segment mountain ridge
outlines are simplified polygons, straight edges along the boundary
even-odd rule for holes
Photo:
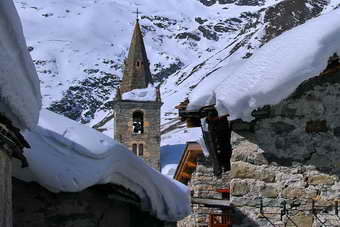
[[[127,55],[135,16],[133,12],[138,7],[142,13],[140,20],[154,80],[161,84],[162,97],[164,104],[162,111],[162,131],[167,132],[163,144],[173,143],[170,137],[176,133],[184,133],[185,129],[181,128],[174,107],[191,93],[200,82],[209,79],[210,75],[221,67],[228,65],[232,68],[233,63],[243,61],[252,56],[253,52],[272,39],[286,31],[336,8],[340,5],[340,0],[198,0],[193,0],[185,2],[165,0],[161,5],[152,0],[144,1],[93,0],[69,2],[65,0],[57,1],[20,0],[15,2],[22,20],[27,42],[41,81],[44,107],[90,126],[102,125],[102,131],[113,122],[100,123],[104,119],[110,119],[112,101],[115,94],[115,87],[120,83],[123,62]]]

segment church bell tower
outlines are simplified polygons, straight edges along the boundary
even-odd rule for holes
[[[159,89],[154,88],[148,60],[138,18],[137,20],[134,29],[128,56],[124,63],[124,71],[122,81],[116,95],[113,105],[114,113],[114,139],[119,142],[125,145],[135,154],[146,161],[146,163],[157,170],[160,168],[160,109],[162,104]],[[131,94],[137,93],[144,90],[148,92],[154,93],[154,99],[137,99],[131,98]]]

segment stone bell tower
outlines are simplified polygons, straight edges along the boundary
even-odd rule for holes
[[[159,89],[153,88],[152,85],[153,84],[147,56],[144,44],[143,38],[138,19],[137,19],[127,59],[125,61],[125,67],[122,81],[116,95],[113,106],[114,110],[114,139],[119,142],[125,145],[135,154],[143,159],[152,167],[159,170],[160,154],[160,109],[162,104]],[[129,94],[138,90],[134,89],[146,89],[147,92],[153,93],[155,99],[140,99],[124,98],[124,93]]]

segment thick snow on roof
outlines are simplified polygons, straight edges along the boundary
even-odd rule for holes
[[[253,56],[248,59],[235,64],[224,67],[212,74],[207,80],[200,84],[190,98],[191,103],[188,108],[192,110],[211,104],[216,104],[217,109],[221,115],[229,113],[232,119],[241,118],[245,120],[251,120],[250,115],[251,111],[259,107],[269,104],[276,104],[288,96],[305,80],[318,75],[326,68],[329,57],[336,53],[340,54],[340,8],[310,21],[289,31],[274,39],[255,52]]]
[[[122,100],[139,101],[155,101],[156,99],[156,89],[153,85],[149,85],[147,88],[139,89],[135,89],[128,92],[123,93],[122,96]]]
[[[28,52],[22,29],[20,20],[12,1],[10,0],[1,0],[0,3],[0,112],[4,113],[16,126],[22,128],[32,128],[37,124],[39,117],[39,111],[41,106],[40,83],[31,58]]]
[[[30,132],[25,132],[24,136],[28,140],[32,147],[24,153],[27,158],[30,167],[22,169],[15,163],[13,175],[18,178],[25,181],[35,181],[50,190],[56,192],[62,191],[67,192],[77,192],[96,184],[105,184],[109,183],[121,185],[137,194],[140,198],[142,202],[142,208],[148,211],[153,215],[162,220],[175,221],[183,218],[190,213],[190,195],[186,186],[172,180],[146,165],[141,159],[136,156],[124,146],[116,142],[112,139],[97,131],[66,118],[46,110],[42,110],[38,126]]]

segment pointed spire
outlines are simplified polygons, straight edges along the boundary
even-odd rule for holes
[[[141,88],[146,88],[150,82],[152,85],[152,79],[147,56],[144,43],[143,38],[138,19],[137,19],[133,34],[129,51],[128,56],[125,62],[125,67],[122,81],[121,86],[121,92],[123,93],[134,89]]]

